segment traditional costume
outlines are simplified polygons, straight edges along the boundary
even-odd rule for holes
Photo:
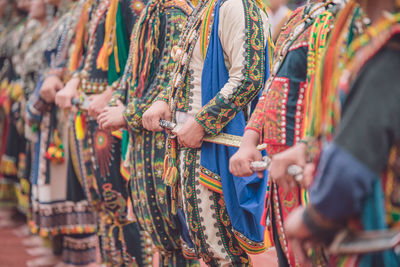
[[[11,45],[13,50],[12,51],[10,81],[10,93],[12,101],[12,107],[10,115],[10,121],[8,137],[4,155],[2,156],[0,168],[5,180],[12,184],[16,187],[16,191],[18,202],[17,209],[24,214],[28,216],[30,187],[29,177],[31,154],[30,144],[26,141],[25,121],[23,117],[25,110],[27,101],[32,92],[34,91],[36,75],[36,69],[32,69],[30,65],[24,65],[25,55],[45,30],[47,26],[33,19],[29,19],[15,34],[12,39]]]
[[[28,103],[27,110],[27,116],[30,125],[36,125],[36,136],[34,144],[34,152],[31,175],[32,187],[32,219],[29,223],[32,232],[44,237],[49,237],[56,240],[60,237],[62,238],[62,260],[65,264],[76,265],[88,264],[96,262],[96,250],[98,246],[97,229],[97,217],[86,197],[80,183],[75,174],[69,155],[68,143],[70,126],[67,114],[56,108],[54,104],[46,103],[39,95],[43,80],[52,75],[57,75],[61,80],[67,76],[66,66],[68,51],[74,36],[74,32],[84,1],[69,6],[70,11],[62,16],[61,11],[58,12],[58,19],[47,33],[43,34],[36,45],[29,54],[33,60],[39,59],[43,55],[42,61],[36,67],[42,71],[37,83],[35,92]]]
[[[295,144],[301,139],[302,121],[305,116],[304,99],[307,92],[307,84],[308,56],[313,52],[308,48],[317,45],[319,49],[324,45],[328,34],[333,24],[335,14],[340,9],[340,5],[336,5],[333,1],[315,1],[315,2],[298,8],[293,13],[282,30],[277,42],[271,74],[263,93],[245,130],[255,130],[260,136],[260,143],[267,143],[267,154],[271,156],[284,150]],[[306,191],[297,189],[286,194],[269,178],[266,200],[266,207],[262,223],[266,224],[268,232],[266,236],[266,242],[275,245],[280,266],[297,266],[296,260],[291,250],[283,228],[285,219],[292,209],[306,202]],[[318,27],[312,35],[313,22],[323,24],[323,27]]]
[[[147,236],[141,233],[138,224],[129,220],[127,215],[128,211],[127,200],[128,196],[127,181],[120,173],[121,148],[120,135],[116,133],[110,133],[99,129],[96,118],[89,117],[86,111],[81,109],[75,115],[73,128],[73,139],[70,145],[72,161],[78,177],[83,184],[85,192],[100,217],[100,224],[101,246],[103,261],[108,266],[131,266],[137,264],[141,266],[151,263],[151,240],[143,241]],[[71,57],[71,67],[77,66],[82,59],[81,67],[74,75],[80,78],[79,92],[83,98],[87,96],[103,93],[109,87],[115,88],[122,73],[126,62],[129,46],[129,39],[133,25],[145,5],[143,1],[116,0],[86,1],[77,29],[75,43],[76,47]],[[147,250],[143,250],[144,243],[149,241]],[[88,47],[83,47],[86,42]]]
[[[207,134],[215,135],[224,132],[239,135],[243,133],[245,122],[244,110],[263,87],[268,70],[269,40],[268,36],[269,28],[266,15],[260,8],[261,4],[251,0],[230,0],[224,1],[210,0],[201,2],[189,18],[177,47],[175,57],[178,63],[169,88],[159,95],[157,99],[168,102],[173,111],[173,120],[181,126],[189,116],[196,118],[197,122],[203,126]],[[209,266],[252,265],[247,252],[258,253],[264,251],[263,236],[264,229],[259,224],[260,214],[264,202],[263,197],[247,198],[253,186],[265,182],[255,177],[236,179],[230,174],[228,168],[229,158],[236,150],[218,145],[203,143],[202,149],[189,149],[178,147],[176,139],[171,136],[168,140],[166,164],[164,177],[167,183],[172,186],[173,209],[184,208],[188,227],[197,252]]]
[[[10,24],[3,28],[1,32],[0,51],[0,103],[1,108],[0,115],[1,132],[0,147],[0,160],[2,159],[7,147],[8,134],[10,125],[10,115],[12,103],[18,98],[18,94],[22,93],[22,90],[19,90],[19,93],[13,94],[14,91],[12,81],[15,77],[15,73],[12,67],[12,63],[11,58],[18,44],[18,40],[21,38],[22,30],[25,24],[25,19],[21,16],[17,16],[12,19]],[[13,171],[11,169],[16,165],[9,165],[10,169],[6,167],[7,163],[4,163],[3,167],[0,166],[1,179],[0,180],[0,207],[16,207],[18,202],[15,184],[16,179],[12,178]],[[8,174],[8,178],[3,176]]]
[[[332,38],[325,56],[325,64],[321,66],[322,88],[314,91],[311,98],[311,109],[310,122],[317,121],[317,123],[310,123],[308,135],[326,141],[319,157],[316,158],[318,165],[315,179],[309,191],[309,203],[303,214],[303,221],[317,240],[328,243],[339,230],[346,227],[351,230],[375,230],[399,227],[400,207],[397,195],[399,191],[399,160],[400,124],[398,115],[399,109],[399,92],[396,85],[400,82],[398,72],[400,61],[400,14],[386,12],[359,36],[354,38],[354,32],[360,25],[354,23],[357,11],[353,4],[349,4],[347,9],[338,20],[338,26],[332,34]],[[399,266],[400,258],[392,250],[373,254],[342,256],[334,255],[331,259],[331,266]],[[314,104],[320,101],[325,101],[323,108]]]
[[[112,101],[118,98],[123,101],[126,97],[127,107],[124,114],[127,122],[129,133],[129,144],[128,155],[125,161],[129,164],[130,178],[130,185],[133,210],[143,230],[149,233],[160,254],[159,266],[193,266],[198,265],[198,261],[185,259],[185,256],[191,258],[197,258],[192,245],[192,249],[181,240],[181,234],[183,226],[177,214],[171,211],[171,203],[168,190],[162,179],[165,147],[165,134],[160,132],[154,133],[142,129],[142,114],[146,111],[158,94],[168,86],[175,64],[171,57],[172,48],[177,45],[187,17],[192,11],[191,5],[187,1],[173,0],[156,0],[148,3],[136,25],[132,37],[128,61],[122,81]]]

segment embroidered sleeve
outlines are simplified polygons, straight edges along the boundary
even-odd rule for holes
[[[261,97],[260,98],[253,113],[252,114],[250,119],[247,125],[245,130],[251,129],[259,133],[261,137],[264,123],[264,117],[265,113],[264,112],[264,108],[266,104],[267,90],[264,90]]]
[[[124,76],[118,81],[118,85],[114,87],[113,86],[113,91],[111,99],[109,102],[110,107],[111,106],[115,106],[118,100],[122,102],[123,103],[125,103],[126,99],[126,84],[123,82]]]
[[[143,113],[149,108],[152,103],[160,97],[163,99],[167,97],[166,89],[169,85],[170,75],[174,68],[175,64],[171,57],[171,51],[173,46],[177,45],[184,24],[186,19],[186,14],[179,9],[174,8],[167,11],[167,18],[164,48],[161,55],[158,70],[154,75],[153,82],[148,86],[146,91],[141,98],[132,98],[128,104],[124,113],[125,118],[129,126],[134,129],[143,127],[141,122]]]
[[[160,101],[169,102],[169,91],[170,87],[168,86],[161,91],[155,99],[154,101]]]
[[[196,119],[205,129],[208,134],[218,134],[236,115],[240,111],[255,97],[262,88],[264,83],[265,63],[265,46],[264,23],[258,7],[252,0],[230,0],[221,5],[220,16],[219,34],[229,75],[229,80],[217,95],[197,113]]]

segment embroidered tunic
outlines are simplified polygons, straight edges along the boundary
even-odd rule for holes
[[[196,19],[200,18],[199,33],[189,33],[184,41],[192,43],[187,50],[183,51],[178,65],[189,67],[187,73],[183,67],[177,69],[171,84],[173,88],[181,86],[180,90],[167,89],[157,99],[167,101],[175,111],[174,120],[180,125],[184,123],[189,116],[195,117],[198,123],[202,125],[207,133],[215,135],[221,132],[225,127],[257,94],[263,86],[265,66],[265,49],[268,23],[265,15],[257,6],[256,2],[245,0],[229,0],[225,1],[206,1],[200,4],[188,21],[188,25],[196,25]],[[202,154],[199,149],[178,148],[178,160],[181,185],[181,195],[187,223],[197,252],[209,266],[218,266],[250,264],[247,254],[238,241],[239,235],[235,236],[225,204],[220,177],[199,166]],[[206,89],[202,86],[209,82],[202,79],[207,59],[207,54],[213,45],[210,40],[220,40],[222,63],[221,67],[227,70],[227,82],[223,84],[216,96],[211,98],[207,103],[203,103],[203,93],[212,93],[210,88]],[[249,242],[254,246],[246,246],[252,250],[262,250],[263,245]],[[215,154],[205,155],[214,162],[218,160]],[[209,59],[217,59],[217,54],[213,54]],[[208,183],[202,177],[207,177],[212,181]],[[219,18],[218,25],[214,20],[215,16]],[[211,38],[213,33],[216,38]]]
[[[330,1],[320,1],[320,3],[315,3],[301,7],[295,10],[287,22],[277,40],[272,73],[261,96],[254,112],[251,117],[245,129],[256,131],[260,136],[260,143],[267,143],[267,154],[270,156],[283,151],[297,143],[301,139],[303,120],[305,116],[304,106],[307,84],[307,63],[311,29],[314,21],[320,14],[329,8],[333,9],[333,5],[328,5]],[[286,238],[284,230],[284,221],[288,214],[295,208],[305,202],[304,198],[305,192],[299,190],[291,191],[286,194],[269,178],[265,212],[266,218],[262,223],[266,223],[270,241],[276,246],[280,266],[297,266],[295,257],[290,248],[290,244]],[[330,15],[332,25],[334,16]]]
[[[31,199],[32,211],[31,231],[45,237],[63,235],[63,241],[62,259],[64,263],[80,265],[89,262],[96,262],[97,230],[97,217],[87,199],[73,169],[71,160],[69,156],[69,125],[67,114],[63,111],[58,109],[52,104],[47,103],[38,96],[43,80],[54,71],[62,71],[63,75],[68,75],[65,67],[68,54],[67,49],[71,44],[75,29],[82,7],[82,1],[71,7],[70,11],[57,20],[54,25],[46,35],[42,37],[44,43],[42,45],[46,50],[42,52],[36,51],[36,57],[43,52],[46,62],[41,67],[43,75],[38,80],[35,93],[28,103],[27,114],[31,124],[35,123],[40,125],[37,134],[38,138],[34,144],[34,154],[31,173],[32,189]],[[58,148],[62,144],[63,162],[54,162],[49,156],[50,147]],[[75,246],[80,242],[87,245],[83,246]],[[57,144],[57,138],[60,138],[61,144]],[[70,253],[71,249],[75,253]],[[65,121],[67,123],[59,123]]]
[[[142,247],[147,236],[141,232],[137,223],[130,220],[127,215],[128,211],[127,200],[128,196],[127,181],[120,174],[121,147],[118,133],[114,135],[99,128],[95,118],[89,117],[85,111],[80,110],[85,121],[84,138],[79,138],[76,134],[77,130],[76,117],[73,127],[73,139],[70,144],[72,160],[78,177],[84,186],[85,193],[100,217],[101,239],[101,244],[103,260],[107,266],[131,266],[147,264],[151,261],[151,251]],[[87,45],[84,50],[84,56],[82,60],[82,64],[77,73],[80,80],[79,93],[88,96],[103,93],[110,85],[109,71],[97,67],[97,60],[102,48],[106,34],[106,17],[110,11],[110,6],[116,2],[112,0],[100,0],[90,5],[90,14],[87,31],[88,36]],[[116,25],[116,31],[121,33],[121,40],[118,44],[118,55],[127,54],[129,38],[133,25],[144,6],[143,1],[117,0],[117,12],[111,25]],[[125,64],[126,58],[119,63]],[[123,73],[118,73],[116,79]]]
[[[29,209],[29,196],[30,190],[29,177],[31,154],[29,153],[30,149],[25,137],[29,132],[25,130],[25,123],[23,115],[26,107],[26,102],[33,90],[34,86],[34,81],[37,76],[36,70],[32,69],[30,64],[25,66],[25,57],[31,47],[38,39],[46,28],[36,20],[30,19],[17,31],[10,45],[17,45],[11,50],[11,57],[12,69],[11,80],[12,86],[11,97],[13,100],[12,109],[10,115],[10,125],[6,149],[1,161],[1,170],[5,178],[15,185],[18,197],[18,209],[24,213],[28,213]]]
[[[0,92],[1,96],[0,105],[2,106],[1,115],[2,130],[0,142],[1,142],[0,149],[0,159],[1,163],[0,168],[1,177],[0,182],[0,201],[2,206],[12,207],[16,206],[18,201],[16,193],[15,184],[16,167],[15,162],[17,158],[9,154],[10,158],[3,157],[7,147],[8,134],[11,126],[10,119],[11,105],[16,99],[18,94],[13,94],[12,90],[13,86],[12,82],[15,78],[15,73],[12,67],[12,63],[11,58],[18,45],[18,41],[21,37],[25,23],[24,19],[20,18],[19,22],[15,22],[11,27],[0,34],[4,37],[0,43],[0,54],[1,64],[0,77],[1,85]],[[19,89],[19,93],[23,92]]]
[[[131,192],[134,213],[142,227],[151,235],[153,242],[160,252],[160,265],[165,266],[191,266],[198,261],[188,261],[183,257],[194,257],[188,248],[182,252],[181,239],[182,226],[178,216],[171,213],[171,208],[166,186],[162,179],[165,144],[165,137],[163,133],[152,133],[143,129],[141,125],[141,118],[144,111],[148,108],[159,93],[166,88],[175,65],[171,58],[172,47],[177,44],[187,17],[192,11],[190,4],[184,1],[179,1],[151,2],[146,6],[146,12],[136,26],[132,36],[130,54],[123,78],[118,90],[114,94],[114,102],[116,97],[123,101],[127,93],[127,107],[124,114],[128,125],[129,133],[129,155],[126,161],[130,162]],[[133,76],[133,64],[137,64],[139,57],[144,61],[148,59],[146,53],[151,53],[150,48],[160,52],[155,52],[151,61],[145,63],[149,63],[149,69],[145,70]],[[145,41],[139,38],[141,32],[149,32]],[[158,36],[152,31],[151,27],[156,27],[160,29]],[[139,77],[148,77],[143,84],[139,84]],[[140,46],[143,42],[149,42],[146,47]],[[153,26],[152,23],[158,23]]]

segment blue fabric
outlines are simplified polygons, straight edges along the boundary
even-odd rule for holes
[[[233,228],[244,235],[249,239],[256,242],[262,242],[264,238],[264,228],[260,223],[264,207],[267,184],[267,179],[259,179],[255,174],[250,177],[235,177],[229,171],[229,159],[238,149],[230,147],[208,143],[203,143],[201,151],[201,165],[211,171],[219,175],[221,178],[223,193],[227,209]],[[218,34],[220,0],[216,4],[213,27],[202,73],[202,106],[206,105],[210,100],[214,98],[227,82],[229,78],[229,74],[224,62],[223,49]],[[245,119],[242,110],[222,131],[226,133],[242,136],[244,132],[245,124]],[[266,49],[266,74],[265,78],[269,75],[268,56],[268,49]],[[266,172],[264,177],[267,177]]]
[[[38,166],[39,168],[40,150],[40,146],[41,132],[39,128],[37,134],[38,140],[37,138],[38,141],[32,143],[33,147],[33,151],[34,155],[33,160],[31,167],[31,171],[30,175],[32,184],[36,185],[38,181],[39,171]],[[28,106],[27,111],[28,115],[39,124],[41,120],[42,117],[40,113],[40,115],[36,115],[31,112],[30,111],[29,107],[32,103],[28,102]],[[44,81],[42,77],[41,76],[35,88],[34,94],[39,97],[39,92],[42,85]]]
[[[371,193],[365,201],[362,214],[361,216],[363,228],[368,231],[369,230],[379,230],[388,228],[386,222],[385,210],[384,195],[381,182],[380,177],[376,177],[373,187],[373,191]],[[378,264],[381,266],[400,266],[400,257],[393,252],[395,251],[385,251],[380,253],[368,254],[362,256],[360,262],[359,266],[366,266],[364,267],[373,266],[377,266]]]
[[[39,171],[40,147],[41,133],[40,126],[37,133],[38,141],[33,143],[33,150],[34,155],[31,167],[31,172],[30,176],[31,178],[32,184],[37,184],[39,175]],[[57,52],[60,44],[61,38],[57,39],[57,45],[55,49],[49,50],[44,51],[44,57],[46,61],[46,66],[50,66],[52,58]],[[40,124],[42,118],[42,114],[33,114],[30,109],[32,103],[28,102],[28,106],[27,111],[28,115],[31,119],[36,121],[36,123]],[[39,97],[39,93],[44,81],[44,77],[40,76],[36,85],[34,93],[35,97]]]
[[[323,150],[315,180],[309,192],[310,196],[310,203],[325,217],[334,220],[346,220],[354,216],[361,216],[361,220],[364,230],[372,230],[387,229],[385,214],[384,196],[380,177],[344,149],[333,143]],[[400,266],[400,258],[392,251],[386,251],[381,253],[366,254],[362,256],[359,266],[367,267],[370,266]]]
[[[194,245],[190,237],[189,231],[186,221],[187,223],[183,209],[178,209],[177,212],[178,217],[181,228],[181,236],[183,240],[189,248],[194,248]]]
[[[344,149],[333,142],[323,149],[314,182],[309,191],[309,195],[310,203],[325,217],[332,220],[345,220],[350,217],[361,214],[364,202],[368,195],[372,192],[374,182],[377,175],[368,168]]]

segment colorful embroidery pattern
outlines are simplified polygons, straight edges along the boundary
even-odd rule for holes
[[[200,167],[200,173],[199,178],[200,184],[217,193],[222,194],[222,186],[221,179],[218,174],[213,173],[207,169],[203,167]]]
[[[281,77],[276,77],[272,83],[270,89],[267,99],[265,101],[265,105],[264,109],[265,115],[264,138],[265,142],[272,145],[286,145],[286,110],[289,92],[290,87],[289,78]]]
[[[151,79],[146,86],[151,86],[151,91],[147,87],[140,98],[134,95],[135,88],[129,88],[128,96],[128,102],[127,107],[124,113],[125,118],[132,130],[139,130],[143,129],[141,120],[143,114],[163,90],[168,86],[171,74],[175,67],[175,63],[172,59],[170,55],[173,46],[174,46],[178,43],[180,34],[186,21],[186,16],[184,12],[172,5],[171,9],[167,9],[168,22],[166,26],[166,30],[168,34],[165,39],[161,55],[159,57],[160,61],[157,65],[158,69],[152,69],[151,71],[152,75],[150,75]]]
[[[104,130],[97,129],[94,135],[94,148],[95,154],[97,158],[98,164],[99,169],[100,167],[100,173],[102,177],[104,177],[110,174],[109,171],[109,167],[112,159],[115,152],[113,149],[113,146],[116,142],[110,132],[102,131]]]
[[[230,260],[234,266],[242,266],[250,263],[248,256],[239,243],[235,235],[227,212],[222,194],[217,193],[205,186],[199,178],[201,175],[195,171],[200,169],[209,176],[213,174],[205,169],[198,166],[199,160],[199,151],[191,149],[186,151],[184,158],[184,173],[182,177],[182,186],[184,193],[185,210],[192,239],[195,243],[196,251],[209,266],[219,266],[220,263],[213,255],[212,249],[219,249],[217,248],[210,248],[210,239],[216,238],[207,235],[207,227],[213,227],[217,229],[217,238],[218,246],[222,247],[222,252],[227,254],[225,260]],[[210,214],[215,221],[214,225],[208,225],[206,221],[207,219],[202,216],[203,210],[200,206],[203,201],[210,205],[208,214]],[[209,199],[203,200],[199,197],[205,190],[209,191]]]
[[[161,8],[159,29],[164,35],[160,35],[160,39],[155,48],[158,52],[154,54],[152,58],[149,79],[143,86],[143,90],[137,95],[137,87],[128,74],[126,78],[128,93],[127,107],[124,114],[130,130],[130,144],[132,148],[130,152],[130,189],[133,210],[142,229],[149,233],[154,244],[160,252],[161,259],[160,266],[177,266],[188,267],[197,264],[196,255],[188,248],[182,250],[182,241],[180,235],[180,230],[177,216],[171,212],[171,200],[169,196],[167,187],[162,178],[164,166],[165,142],[164,132],[154,133],[145,130],[142,126],[142,115],[151,104],[160,92],[168,86],[171,72],[175,69],[175,63],[171,58],[172,47],[178,43],[180,35],[186,20],[187,14],[192,11],[185,1],[174,1],[165,1],[164,7],[160,1],[155,8]],[[129,61],[127,71],[131,71],[129,65],[134,61]],[[137,49],[131,46],[130,50]]]
[[[265,52],[264,45],[265,41],[263,29],[263,24],[259,9],[253,1],[242,0],[245,13],[245,17],[247,33],[247,45],[245,61],[246,65],[244,69],[244,79],[241,84],[235,90],[228,100],[220,94],[215,97],[206,105],[201,110],[195,118],[205,129],[208,134],[218,134],[236,115],[245,106],[254,98],[264,85],[265,59]]]

